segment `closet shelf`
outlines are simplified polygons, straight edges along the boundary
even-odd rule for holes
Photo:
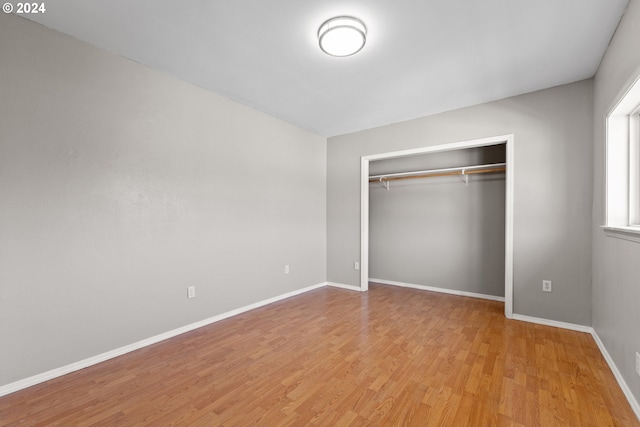
[[[495,163],[491,164],[469,166],[449,168],[427,170],[377,175],[369,176],[369,182],[379,182],[383,184],[388,191],[389,188],[389,181],[444,176],[460,176],[463,181],[468,185],[468,175],[475,174],[506,172],[506,163]]]

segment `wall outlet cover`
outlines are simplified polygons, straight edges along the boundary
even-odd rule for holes
[[[546,292],[552,292],[552,282],[549,280],[543,280],[543,291]]]
[[[640,353],[636,352],[635,365],[637,374],[640,375]]]

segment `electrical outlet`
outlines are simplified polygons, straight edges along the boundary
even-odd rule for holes
[[[545,292],[552,292],[552,282],[549,280],[543,280],[543,286],[542,290]]]
[[[195,298],[195,286],[190,286],[187,288],[188,292],[187,293],[188,299]]]
[[[360,263],[358,262],[354,262],[354,268],[355,270],[359,270],[360,268]]]
[[[287,274],[291,273],[290,272],[290,267],[289,265],[285,265],[284,269],[284,273]]]
[[[640,353],[636,352],[635,366],[637,374],[640,375]]]

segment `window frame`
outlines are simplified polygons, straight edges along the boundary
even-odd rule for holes
[[[629,226],[636,227],[640,227],[640,102],[629,116]]]
[[[603,228],[606,234],[610,236],[640,242],[640,74],[626,88],[606,117],[605,124],[605,165],[606,169],[605,192],[605,224]]]

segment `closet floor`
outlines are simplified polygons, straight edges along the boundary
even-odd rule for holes
[[[322,288],[230,318],[94,366],[0,398],[0,425],[110,425],[162,426],[169,425],[217,425],[240,426],[302,425],[531,426],[636,426],[640,425],[590,334],[504,319],[503,303],[373,284],[367,294],[334,288]]]

